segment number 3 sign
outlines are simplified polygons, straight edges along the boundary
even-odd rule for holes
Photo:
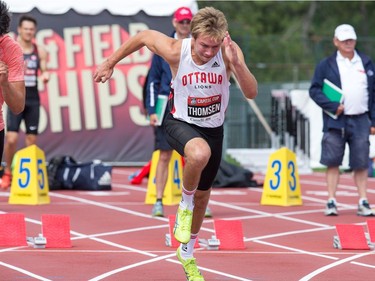
[[[294,153],[288,149],[284,147],[270,155],[266,176],[264,181],[263,190],[261,201],[261,205],[278,205],[283,206],[302,205],[301,191],[300,188],[298,172],[298,168],[296,164],[296,157]]]

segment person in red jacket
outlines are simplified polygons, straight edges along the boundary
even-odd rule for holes
[[[24,64],[22,50],[19,44],[6,34],[9,33],[10,20],[9,9],[6,3],[0,0],[0,23],[1,21],[0,30],[0,161],[2,157],[4,146],[4,133],[5,123],[3,117],[3,106],[4,102],[8,105],[8,110],[15,114],[19,114],[24,110],[25,100]]]
[[[15,114],[11,111],[7,111],[7,132],[5,138],[5,144],[4,151],[5,161],[7,165],[4,172],[1,183],[1,187],[4,189],[10,187],[12,177],[11,166],[17,147],[20,125],[22,120],[24,120],[26,128],[26,134],[25,143],[27,147],[36,143],[38,131],[40,101],[38,89],[38,75],[40,71],[40,77],[43,82],[48,82],[49,78],[49,74],[46,69],[47,59],[47,53],[43,47],[34,43],[37,25],[36,19],[28,15],[24,15],[20,17],[18,27],[18,36],[17,40],[22,48],[26,68],[25,73],[26,98],[24,111],[20,114]]]

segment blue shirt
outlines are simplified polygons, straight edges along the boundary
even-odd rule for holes
[[[335,113],[340,103],[330,101],[322,92],[323,80],[327,79],[340,88],[342,89],[340,75],[336,59],[336,51],[334,54],[324,59],[317,65],[309,91],[310,97],[324,110]],[[369,117],[371,121],[371,126],[375,128],[375,76],[374,78],[375,70],[374,65],[369,57],[357,51],[357,52],[361,59],[365,70],[368,83],[368,101]],[[331,129],[341,129],[345,127],[345,122],[346,118],[344,114],[340,114],[337,119],[330,118],[323,110],[323,133]]]

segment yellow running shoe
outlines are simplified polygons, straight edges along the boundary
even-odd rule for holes
[[[178,259],[181,263],[185,272],[187,280],[188,281],[204,281],[204,279],[199,270],[196,264],[195,258],[190,258],[186,259],[186,260],[181,257],[180,251],[180,247],[178,247],[176,254]]]
[[[178,241],[185,244],[189,242],[190,241],[193,212],[187,209],[188,208],[182,209],[180,205],[179,207],[176,216],[174,228],[174,235],[177,241]]]

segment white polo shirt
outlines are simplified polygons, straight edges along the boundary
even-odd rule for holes
[[[347,58],[343,57],[338,50],[336,60],[337,62],[341,80],[341,84],[344,95],[344,114],[349,115],[353,115],[362,114],[368,111],[368,83],[366,73],[361,59],[356,50],[354,56],[351,61]]]

